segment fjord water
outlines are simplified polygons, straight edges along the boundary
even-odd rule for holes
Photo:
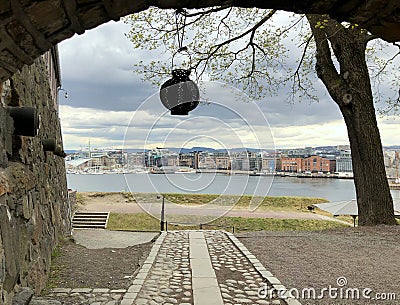
[[[73,174],[68,174],[67,179],[69,188],[83,192],[118,192],[125,191],[149,193],[188,193],[211,194],[221,194],[238,195],[243,194],[267,196],[300,196],[324,198],[330,201],[350,200],[355,198],[355,189],[353,180],[349,179],[340,179],[308,178],[260,176],[235,175],[231,176],[220,174],[206,174],[201,174],[124,174],[81,175]],[[400,202],[400,191],[391,191],[393,198],[396,202]]]
[[[303,179],[292,177],[284,177],[235,175],[231,176],[219,174],[171,174],[165,175],[161,174],[157,175],[147,174],[118,174],[86,175],[68,174],[67,179],[69,188],[83,192],[114,192],[127,191],[149,193],[189,193],[212,194],[221,194],[238,195],[243,194],[258,195],[281,196],[297,196],[318,197],[327,199],[331,201],[346,200],[355,198],[354,180],[328,179]]]

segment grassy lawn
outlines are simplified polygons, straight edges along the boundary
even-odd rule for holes
[[[257,211],[277,211],[300,212],[308,212],[307,208],[309,205],[327,202],[327,199],[308,197],[282,196],[276,197],[268,196],[264,197],[247,195],[228,195],[206,194],[188,194],[167,193],[163,194],[168,202],[190,206],[209,204],[224,206],[234,206],[235,209],[248,209],[251,203],[252,208],[258,204]],[[115,192],[106,193],[102,192],[96,192],[94,193],[77,193],[77,203],[84,204],[94,198],[101,198],[109,196],[119,195],[128,202],[156,202],[161,200],[157,198],[157,194],[143,193]]]
[[[165,196],[166,200],[170,201],[177,204],[190,205],[217,204],[215,205],[235,205],[235,209],[246,209],[250,206],[251,200],[255,200],[252,202],[260,203],[256,211],[280,211],[303,212],[308,212],[307,206],[314,204],[323,203],[327,202],[327,200],[321,198],[303,197],[287,196],[271,197],[273,196],[260,197],[248,195],[237,196],[229,195],[222,195],[224,196],[209,194],[184,194],[166,193]]]
[[[232,228],[235,227],[235,232],[265,230],[273,231],[292,230],[321,230],[342,227],[346,227],[345,225],[332,221],[314,220],[292,219],[270,219],[234,217],[222,217],[208,223],[206,216],[204,220],[207,225],[203,225],[203,229],[224,229],[228,231],[232,231]],[[108,224],[108,229],[113,230],[151,231],[159,231],[160,227],[160,221],[145,213],[127,214],[115,213],[111,213]],[[171,223],[168,224],[168,230],[199,229],[199,226],[194,226],[174,225]],[[193,216],[176,215],[173,221],[179,221],[184,223],[189,217],[193,222]]]
[[[254,207],[258,204],[256,211],[263,212],[275,212],[279,211],[288,212],[298,212],[309,213],[307,207],[314,204],[327,202],[327,200],[320,198],[287,196],[271,197],[273,196],[261,197],[257,197],[249,195],[236,196],[232,195],[202,194],[189,194],[165,193],[164,195],[167,202],[191,206],[210,204],[218,206],[233,206],[237,210],[247,210],[250,206]],[[169,230],[181,229],[181,226],[173,226],[172,223],[201,223],[208,224],[211,222],[215,229],[217,226],[250,228],[252,230],[275,230],[298,229],[322,229],[332,227],[331,222],[324,223],[316,220],[297,220],[267,219],[255,220],[243,218],[227,217],[213,221],[214,217],[198,216],[168,215],[170,224]],[[142,217],[114,214],[110,220],[109,227],[113,229],[117,229],[153,231],[159,229],[158,221],[147,214],[142,214]],[[112,193],[98,193],[77,194],[79,201],[86,201],[94,198],[119,195],[127,202],[156,202],[161,203],[161,199],[157,199],[157,194],[120,192]],[[316,213],[330,217],[333,215],[318,209],[314,209]],[[351,217],[338,217],[338,219],[343,220],[351,224],[352,220]],[[188,229],[196,229],[192,227]]]

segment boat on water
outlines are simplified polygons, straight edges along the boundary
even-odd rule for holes
[[[173,166],[166,166],[162,167],[154,167],[150,169],[150,173],[153,174],[193,174],[197,173],[195,169],[188,167],[178,167],[180,168]]]
[[[182,168],[178,168],[180,169],[174,172],[176,174],[195,174],[198,172],[194,169],[189,167],[180,167]]]
[[[252,176],[274,176],[274,173],[270,172],[271,173],[265,172],[260,172],[255,171],[251,172],[247,175]]]
[[[171,174],[175,173],[176,169],[175,167],[154,167],[150,169],[150,173],[153,174]]]
[[[150,171],[143,168],[138,168],[128,169],[120,168],[120,169],[108,171],[104,173],[115,174],[148,174],[149,172]]]
[[[139,174],[147,174],[151,171],[147,170],[134,170],[128,173]]]

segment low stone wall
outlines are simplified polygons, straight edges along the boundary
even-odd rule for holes
[[[69,235],[70,225],[69,208],[64,159],[51,152],[45,152],[42,143],[45,139],[55,139],[58,144],[62,145],[60,126],[57,110],[50,91],[47,68],[43,58],[38,58],[32,66],[25,67],[14,75],[11,79],[0,85],[0,223],[0,304],[10,305],[15,292],[21,287],[29,286],[38,294],[45,286],[49,270],[52,251],[57,243],[60,236]],[[10,106],[31,106],[36,108],[40,116],[40,126],[38,135],[34,137],[26,137],[13,135],[13,120],[6,108]]]

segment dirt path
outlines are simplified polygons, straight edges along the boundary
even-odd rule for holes
[[[323,218],[319,214],[298,212],[278,211],[257,211],[253,212],[242,209],[231,209],[231,207],[208,204],[204,206],[185,206],[165,202],[165,210],[167,215],[187,215],[210,216],[223,216],[254,218],[270,218],[293,219],[333,220],[328,217]],[[137,213],[148,212],[154,215],[159,215],[161,210],[161,201],[157,201],[138,204],[133,202],[119,194],[113,194],[96,197],[90,197],[85,194],[85,204],[78,206],[80,210],[122,213]]]
[[[131,281],[131,276],[140,266],[146,258],[153,244],[152,242],[121,248],[112,248],[90,249],[74,243],[70,241],[61,241],[57,250],[57,255],[53,256],[51,270],[48,282],[48,287],[78,288],[82,287],[115,289],[128,288]],[[80,302],[76,303],[71,300],[71,303],[62,303],[65,304],[83,304]]]

